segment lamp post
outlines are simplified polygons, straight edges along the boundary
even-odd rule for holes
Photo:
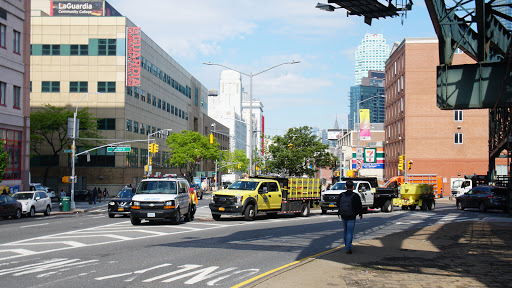
[[[284,62],[254,74],[252,72],[248,74],[239,71],[223,65],[209,62],[202,64],[209,65],[218,66],[235,71],[250,78],[250,99],[249,132],[249,142],[250,154],[249,152],[250,158],[249,156],[250,163],[249,176],[253,175],[252,174],[252,172],[253,142],[252,140],[253,136],[252,129],[253,131],[252,122],[252,108],[253,104],[252,87],[252,79],[253,77],[263,73],[280,66],[287,64],[295,64],[300,63],[300,61],[296,61],[294,60],[290,62]]]
[[[359,160],[358,158],[358,154],[360,137],[360,118],[359,120],[360,115],[359,108],[359,104],[378,97],[384,98],[386,96],[382,95],[378,95],[359,101],[355,102],[357,103],[356,108],[356,115],[357,121],[355,122],[359,125],[359,129],[357,129],[357,140],[356,155],[356,159]],[[355,124],[354,127],[355,129]]]
[[[76,132],[77,127],[76,122],[77,115],[79,103],[90,94],[101,94],[101,92],[90,92],[92,93],[87,93],[83,96],[80,99],[77,103],[75,111],[73,117],[73,126],[72,149],[72,157],[71,161],[72,169],[72,181],[71,194],[70,209],[74,209],[76,208],[74,198],[74,189],[76,181],[75,170],[76,145],[77,131]]]
[[[148,170],[146,174],[147,178],[150,175],[149,170],[150,165],[149,167],[150,152],[149,149],[150,136],[151,136],[164,131],[172,131],[172,129],[163,129],[149,134],[148,135],[147,143],[148,145],[147,163]]]

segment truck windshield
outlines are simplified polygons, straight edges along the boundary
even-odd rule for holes
[[[231,190],[255,190],[257,187],[259,183],[260,182],[242,181],[236,181],[226,189]]]
[[[463,180],[455,180],[452,184],[452,188],[460,188],[462,184]]]
[[[339,182],[335,184],[329,189],[332,190],[346,190],[345,186],[345,182]]]
[[[137,190],[136,189],[136,194],[177,194],[176,183],[175,181],[145,181],[141,182]]]

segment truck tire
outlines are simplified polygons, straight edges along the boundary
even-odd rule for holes
[[[428,204],[428,210],[435,210],[435,200],[430,200]]]
[[[402,205],[401,208],[403,210],[407,210],[408,208],[408,206],[404,205]]]
[[[410,204],[409,209],[412,211],[416,210],[417,205],[416,207],[416,205],[411,205]]]
[[[422,200],[422,205],[421,203],[420,210],[422,211],[427,210],[427,200]]]
[[[383,213],[384,212],[392,212],[393,210],[393,205],[391,201],[392,200],[386,200],[381,209]]]
[[[322,215],[327,214],[327,210],[323,209],[322,208],[321,213]]]
[[[221,216],[221,214],[212,214],[212,218],[217,221],[218,220],[220,220]]]
[[[130,218],[132,225],[140,225],[141,221],[139,218],[131,217]]]
[[[295,214],[297,216],[304,217],[308,217],[310,211],[308,203],[302,203],[300,210],[301,211]]]
[[[172,218],[171,221],[172,224],[177,225],[180,223],[181,219],[181,215],[179,207],[177,208],[176,209],[175,217]]]
[[[255,219],[256,213],[254,206],[255,205],[248,205],[245,210],[244,213],[244,219],[247,221],[253,221]]]

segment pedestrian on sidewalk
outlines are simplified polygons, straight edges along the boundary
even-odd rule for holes
[[[359,194],[353,192],[354,184],[352,180],[347,180],[345,184],[346,188],[345,192],[339,194],[338,198],[336,203],[338,208],[338,216],[342,219],[344,231],[344,237],[345,249],[347,254],[352,254],[352,242],[355,228],[356,218],[357,214],[362,220],[362,203]]]
[[[92,194],[93,198],[93,204],[96,204],[96,202],[98,195],[98,191],[96,187],[93,189],[93,196]]]
[[[103,192],[104,201],[106,201],[108,194],[108,192],[106,188],[105,188]]]

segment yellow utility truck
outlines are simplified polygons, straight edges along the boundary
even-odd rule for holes
[[[222,215],[243,215],[246,220],[253,220],[257,214],[262,212],[271,217],[281,213],[294,213],[298,216],[307,217],[310,212],[310,208],[317,207],[320,200],[321,186],[321,182],[319,178],[290,178],[268,177],[252,177],[250,178],[237,180],[226,189],[220,190],[212,194],[209,206],[214,220],[219,220]]]
[[[409,209],[414,211],[419,205],[420,210],[435,210],[435,195],[433,191],[433,185],[429,184],[403,183],[400,187],[400,197],[393,199],[394,206],[399,206],[403,210]]]

